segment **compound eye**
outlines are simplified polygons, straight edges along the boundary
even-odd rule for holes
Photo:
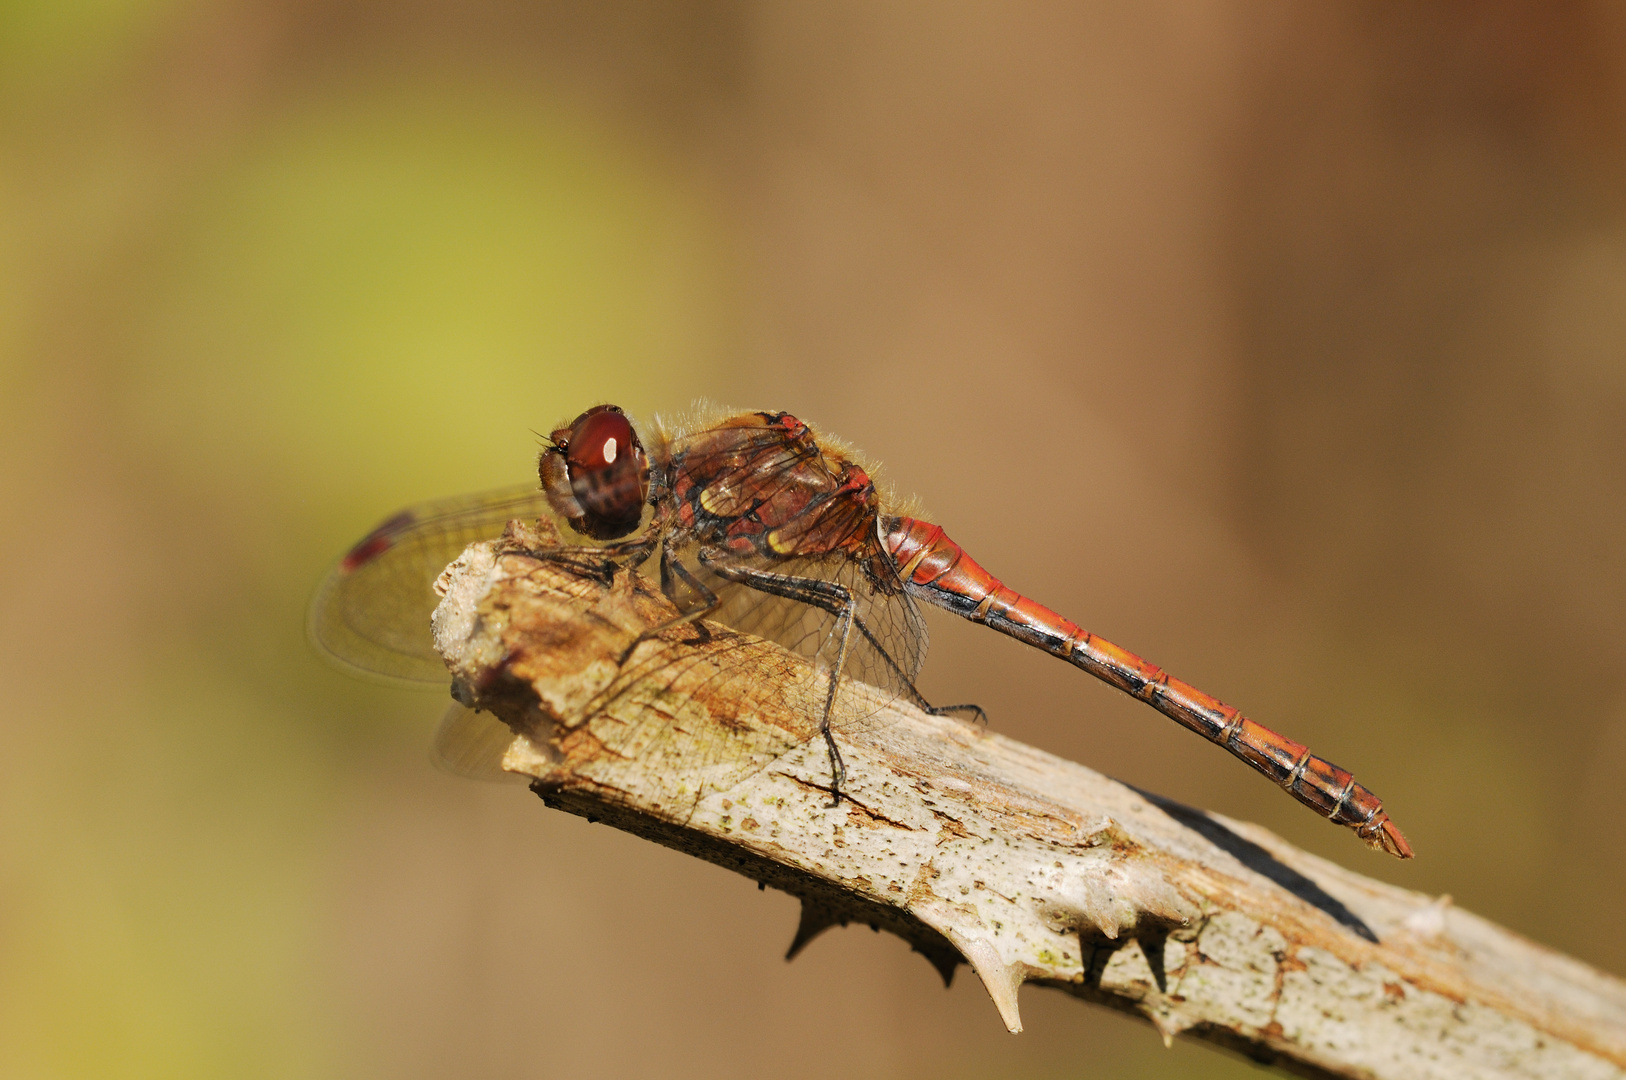
[[[582,415],[570,428],[565,457],[572,493],[589,518],[584,522],[590,535],[606,538],[624,535],[638,525],[647,491],[648,471],[644,451],[629,420],[616,406],[600,406]]]
[[[622,412],[607,410],[585,414],[572,426],[567,445],[567,458],[573,479],[580,471],[593,472],[614,468],[618,461],[624,462],[632,457],[636,438],[630,423]]]

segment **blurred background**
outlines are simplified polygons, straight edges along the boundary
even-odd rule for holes
[[[0,1072],[8,1077],[1251,1076],[1252,1065],[1041,988],[1023,993],[1026,1034],[1011,1038],[966,970],[950,990],[895,938],[833,931],[787,966],[796,903],[726,872],[545,808],[527,792],[438,774],[425,749],[445,699],[354,683],[313,656],[303,637],[304,604],[333,557],[403,503],[530,478],[540,431],[603,399],[645,416],[701,397],[790,411],[856,443],[1005,580],[1349,767],[1382,796],[1420,855],[1406,865],[1369,853],[1223,753],[1069,667],[973,626],[936,621],[927,695],[985,704],[996,730],[1180,800],[1258,822],[1346,866],[1456,902],[1613,973],[1626,975],[1626,846],[1617,799],[1626,756],[1626,16],[1618,5],[1194,2],[1066,8],[681,0],[568,4],[434,0],[15,0],[0,7],[0,463]]]

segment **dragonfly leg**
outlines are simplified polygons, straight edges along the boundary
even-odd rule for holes
[[[669,629],[704,618],[720,606],[720,598],[675,557],[669,544],[663,539],[661,543],[661,574],[662,592],[681,610],[679,615],[657,626],[645,628],[636,635],[619,657],[618,666],[624,665],[639,645]],[[655,535],[649,534],[605,546],[570,545],[522,551],[527,556],[567,567],[573,571],[609,584],[617,572],[628,565],[636,566],[648,559],[656,542]],[[700,603],[686,611],[676,588],[675,580],[680,580],[696,594]]]
[[[841,673],[851,641],[853,627],[856,619],[856,601],[849,592],[846,604],[843,609],[837,657],[830,673],[825,703],[820,723],[820,731],[826,744],[832,771],[832,807],[839,807],[842,786],[845,776],[845,767],[831,729],[831,720]]]
[[[844,604],[852,598],[850,591],[843,586],[821,579],[801,577],[731,566],[718,560],[704,549],[700,554],[701,561],[712,571],[729,580],[769,594],[797,601],[839,618]],[[984,723],[987,717],[980,706],[972,704],[935,707],[927,701],[909,676],[855,610],[852,626],[869,644],[890,670],[896,682],[913,704],[932,715],[961,711],[974,711]]]
[[[608,584],[619,570],[630,565],[636,566],[648,558],[656,543],[652,536],[641,536],[633,539],[603,546],[583,545],[565,545],[554,547],[520,550],[516,553],[566,567],[574,572]]]
[[[988,719],[986,711],[979,705],[972,703],[940,706],[922,705],[923,711],[935,716],[947,715],[959,713],[967,713],[974,714],[973,722],[983,727],[987,727]]]
[[[656,626],[647,628],[640,632],[621,654],[618,665],[624,665],[641,643],[675,627],[695,622],[714,612],[720,605],[720,599],[715,592],[698,579],[673,552],[669,544],[663,543],[661,557],[661,586],[663,594],[679,609],[680,614]],[[678,582],[688,587],[698,599],[698,604],[684,611],[684,601],[679,597]]]
[[[833,798],[839,803],[845,768],[831,730],[831,719],[840,678],[855,631],[865,639],[888,666],[913,703],[933,715],[959,711],[973,711],[985,722],[985,713],[977,705],[932,706],[923,697],[912,681],[857,613],[857,600],[851,590],[837,583],[821,579],[795,576],[730,565],[703,549],[698,556],[706,567],[724,578],[755,590],[799,602],[823,611],[837,618],[840,634],[836,660],[832,666],[831,680],[819,728],[827,745],[833,776]]]
[[[840,617],[842,596],[849,598],[851,594],[844,587],[818,579],[804,578],[720,565],[701,554],[702,562],[719,575],[761,591],[799,601]],[[972,703],[937,706],[927,700],[862,619],[854,613],[853,626],[869,643],[890,669],[895,679],[911,702],[927,714],[936,716],[966,713],[973,714],[973,722],[986,727],[988,720],[986,711],[979,705]]]

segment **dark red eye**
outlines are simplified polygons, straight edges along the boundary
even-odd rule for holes
[[[618,462],[624,462],[632,456],[636,439],[631,425],[623,413],[607,411],[585,413],[572,428],[568,443],[567,458],[573,480],[583,470],[589,473],[614,468]]]
[[[574,526],[592,537],[606,539],[627,535],[639,524],[648,487],[648,469],[644,451],[631,424],[618,407],[608,405],[595,407],[577,418],[562,441],[570,489],[584,516],[571,522]]]

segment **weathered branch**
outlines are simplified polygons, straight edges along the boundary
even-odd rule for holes
[[[495,713],[519,734],[504,760],[548,802],[725,866],[803,899],[792,955],[827,926],[854,920],[898,933],[949,978],[962,960],[977,972],[1010,1030],[1018,1031],[1017,987],[1032,981],[1147,1017],[1167,1039],[1186,1031],[1302,1074],[1371,1077],[1620,1077],[1626,1074],[1626,984],[1439,900],[1370,880],[1294,848],[1264,829],[1186,808],[958,720],[929,716],[854,683],[840,693],[873,697],[874,717],[839,737],[849,776],[843,800],[832,808],[828,762],[816,729],[805,662],[774,645],[717,627],[682,626],[632,648],[638,628],[670,618],[668,603],[638,575],[623,572],[612,581],[512,552],[545,546],[549,538],[521,531],[512,541],[472,546],[443,576],[435,637],[466,700]]]

